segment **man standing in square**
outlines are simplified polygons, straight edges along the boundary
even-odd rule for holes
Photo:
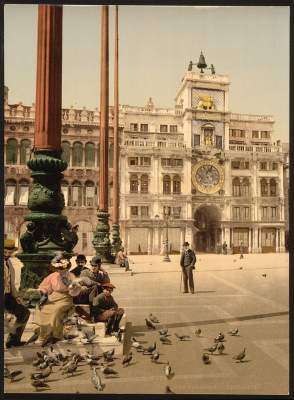
[[[182,269],[184,288],[184,293],[188,293],[188,281],[189,283],[189,287],[192,294],[194,293],[193,269],[195,269],[196,257],[194,251],[189,248],[189,243],[185,242],[183,246],[184,250],[181,256],[180,263]]]
[[[15,273],[10,259],[13,254],[17,249],[15,246],[14,240],[9,239],[5,239],[4,242],[4,308],[6,312],[12,314],[16,317],[16,321],[7,339],[6,343],[6,347],[9,348],[13,346],[21,346],[25,344],[25,342],[21,342],[21,337],[25,328],[25,327],[30,315],[30,311],[23,305],[15,287]]]

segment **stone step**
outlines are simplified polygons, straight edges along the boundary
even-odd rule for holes
[[[83,337],[83,332],[75,329],[71,333],[80,335],[78,337],[70,341],[63,340],[56,343],[53,348],[63,353],[69,348],[73,351],[83,355],[87,352],[98,355],[105,351],[115,348],[115,354],[120,355],[123,353],[123,347],[125,332],[123,333],[121,342],[119,342],[115,336],[105,336],[105,323],[101,322],[95,323],[86,323],[84,329],[91,329],[94,325],[96,337],[91,344],[87,344],[81,343],[80,339]],[[44,350],[41,346],[41,342],[35,341],[37,342],[20,347],[13,347],[4,351],[4,359],[6,364],[9,365],[31,362],[36,356],[36,352]],[[22,337],[22,341],[26,341],[32,336],[34,329],[38,326],[34,324],[35,310],[31,310],[30,318]],[[124,313],[119,326],[125,331],[127,322],[127,317]],[[7,328],[3,338],[5,343],[8,335]],[[82,306],[86,308],[90,306],[86,305]]]

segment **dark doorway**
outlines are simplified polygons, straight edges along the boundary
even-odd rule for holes
[[[213,206],[201,206],[195,211],[194,218],[195,219],[194,224],[197,230],[194,236],[194,242],[195,250],[199,252],[213,253],[217,253],[218,248],[221,246],[221,238],[220,219],[221,211],[217,207]]]

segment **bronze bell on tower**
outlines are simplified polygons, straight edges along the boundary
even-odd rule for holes
[[[207,65],[203,54],[202,51],[201,52],[197,66],[200,70],[201,73],[204,73],[203,69],[207,68]]]

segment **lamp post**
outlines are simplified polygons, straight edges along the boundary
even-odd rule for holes
[[[163,260],[165,262],[169,262],[171,261],[169,256],[168,241],[168,222],[170,218],[170,210],[168,207],[164,207],[163,214],[164,221],[166,222],[166,233],[165,248],[165,252]]]
[[[154,217],[155,219],[157,228],[158,236],[157,235],[155,236],[157,239],[156,250],[157,248],[160,236],[159,233],[159,218],[160,218],[158,214],[157,213]],[[160,244],[159,246],[159,254],[160,252]]]

